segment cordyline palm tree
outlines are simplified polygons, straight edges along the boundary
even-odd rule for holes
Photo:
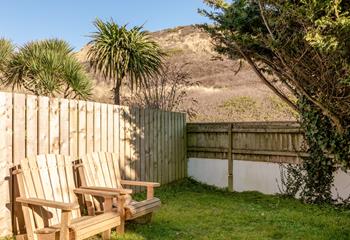
[[[8,40],[3,38],[0,38],[0,79],[3,77],[6,67],[13,55],[14,51],[14,47],[11,42],[11,41]]]
[[[15,53],[7,65],[4,75],[3,83],[8,86],[23,88],[37,95],[57,96],[58,95],[66,97],[87,99],[90,94],[92,89],[91,81],[83,66],[77,60],[73,55],[72,49],[67,42],[56,39],[47,39],[49,40],[36,41],[28,43],[21,47],[17,53]]]
[[[162,65],[164,53],[156,42],[150,39],[148,33],[142,30],[142,27],[134,27],[128,30],[126,25],[120,26],[112,20],[105,22],[97,18],[93,23],[97,31],[91,35],[92,40],[89,42],[90,46],[88,53],[88,57],[90,65],[95,72],[102,73],[106,80],[112,80],[114,83],[114,103],[118,105],[120,104],[120,89],[123,81],[126,77],[130,81],[131,89],[135,86],[137,87],[144,83],[145,83],[147,87],[146,78],[159,73]]]

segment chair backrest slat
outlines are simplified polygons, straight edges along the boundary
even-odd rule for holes
[[[70,157],[51,154],[39,155],[35,157],[31,157],[26,159],[21,162],[21,167],[23,174],[23,181],[25,189],[26,197],[38,198],[42,199],[68,203],[72,203],[78,201],[73,191],[75,187],[72,163]],[[60,209],[40,207],[36,209],[32,208],[32,213],[34,217],[36,225],[35,228],[39,228],[60,223],[61,213]],[[79,209],[72,211],[72,217],[75,218],[80,216],[80,212]]]
[[[87,155],[81,158],[84,168],[84,173],[86,180],[86,184],[90,186],[96,186],[118,188],[122,188],[122,185],[120,183],[121,178],[120,176],[120,172],[118,160],[118,155],[114,153],[104,152],[96,152]]]

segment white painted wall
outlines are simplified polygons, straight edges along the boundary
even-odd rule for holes
[[[227,187],[227,173],[228,171],[227,160],[209,159],[195,159],[190,158],[188,162],[188,175],[192,177],[198,181],[204,183],[222,188]]]
[[[280,192],[278,186],[281,184],[280,167],[278,163],[247,161],[233,160],[233,184],[234,190],[239,192],[248,191],[258,191],[267,194],[275,194]],[[227,160],[216,159],[189,158],[188,165],[188,172],[189,176],[203,183],[204,183],[222,188],[228,187],[227,180]],[[339,170],[335,176],[334,187],[332,191],[335,197],[338,193],[340,197],[345,198],[350,195],[350,174]]]

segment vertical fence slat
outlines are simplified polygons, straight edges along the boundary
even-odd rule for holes
[[[15,126],[13,129],[13,164],[19,164],[21,160],[25,158],[26,143],[25,114],[25,109],[26,95],[14,93],[13,98],[13,104],[15,107],[13,110],[13,126]],[[21,205],[15,202],[14,206],[15,222],[13,227],[16,228],[17,231],[22,232],[24,231],[24,220],[23,215],[21,211]],[[15,188],[13,192],[13,198],[19,197],[19,191],[18,191],[16,179],[13,181]]]
[[[146,174],[145,155],[145,110],[143,109],[141,109],[140,114],[140,141],[141,139],[140,147],[140,169],[141,179],[142,181],[146,181]]]
[[[134,114],[135,122],[134,134],[135,138],[135,147],[134,162],[135,180],[139,181],[141,180],[140,175],[141,177],[141,160],[140,156],[141,148],[141,140],[140,121],[140,110],[141,109],[137,108],[135,110],[135,116]],[[138,187],[136,189],[138,192],[142,190],[140,189],[142,188]]]
[[[12,189],[12,179],[11,175],[10,170],[12,163],[12,105],[12,93],[0,93],[0,132],[1,136],[0,147],[0,193],[0,210],[1,214],[0,221],[0,236],[9,236],[12,232],[11,211],[13,206],[11,202],[14,199],[11,199]]]
[[[149,131],[148,130],[149,146],[149,181],[154,181],[155,175],[155,166],[154,149],[154,145],[153,132],[154,134],[153,126],[154,120],[153,116],[154,110],[152,109],[150,109],[149,114],[149,123],[148,127]]]
[[[175,143],[176,147],[175,153],[176,159],[176,180],[179,180],[180,178],[181,166],[180,149],[180,123],[180,119],[181,115],[179,113],[175,113],[176,119],[175,123],[176,139]]]
[[[183,140],[182,139],[183,148],[182,146],[183,152],[183,157],[182,161],[184,162],[183,166],[184,170],[184,177],[187,177],[188,175],[188,170],[187,163],[188,165],[187,156],[187,131],[186,118],[186,114],[183,114],[182,128]]]
[[[94,138],[94,152],[97,152],[101,151],[101,104],[99,103],[94,103],[94,116],[93,120],[94,124],[93,130]]]
[[[113,116],[114,118],[113,109],[113,105],[109,104],[107,106],[107,151],[109,152],[113,152],[114,142],[113,143],[114,139],[113,137],[114,131],[114,125]]]
[[[156,131],[156,139],[157,145],[156,143],[157,161],[158,168],[157,178],[157,182],[161,182],[162,180],[162,165],[161,148],[161,138],[160,140],[161,135],[161,131],[160,120],[161,120],[160,115],[160,111],[156,111]]]
[[[70,145],[69,150],[69,154],[74,158],[76,158],[78,155],[78,110],[77,101],[75,100],[70,100],[69,103],[69,143]]]
[[[79,101],[78,104],[78,112],[79,110],[78,117],[78,141],[79,139],[78,148],[78,156],[84,156],[82,155],[86,154],[86,139],[87,141],[86,134],[86,102],[84,101]]]
[[[169,181],[169,162],[170,154],[169,133],[169,114],[166,113],[168,112],[164,112],[165,117],[164,121],[165,125],[164,126],[165,133],[164,137],[165,147],[165,172],[166,176],[165,179],[165,183],[168,183]]]
[[[108,125],[107,123],[108,119],[107,112],[107,104],[101,104],[101,151],[105,151],[104,152],[108,151],[107,138]]]
[[[94,150],[94,106],[92,102],[87,102],[86,109],[86,148],[86,152],[89,153],[93,152]]]
[[[46,97],[38,97],[38,153],[40,154],[44,154],[48,153],[49,149],[48,132],[49,131],[48,126],[48,120],[49,116],[48,115],[49,103],[49,99]]]
[[[49,104],[49,152],[52,153],[58,154],[59,152],[59,102],[57,98],[51,98]]]
[[[161,179],[161,183],[165,183],[166,177],[166,167],[165,161],[166,163],[165,154],[165,141],[164,137],[165,133],[164,112],[162,111],[159,112],[160,116],[160,136],[159,143],[161,150],[160,154],[161,156],[161,161],[162,163],[161,168],[162,174]]]
[[[120,131],[120,135],[119,139],[120,143],[120,165],[122,178],[125,178],[126,174],[125,173],[125,147],[126,143],[125,134],[125,111],[123,107],[119,107]]]
[[[37,115],[38,111],[37,106],[37,98],[38,97],[29,95],[26,100],[26,132],[27,136],[26,141],[26,156],[33,156],[37,155],[37,130],[38,122]]]
[[[114,143],[113,149],[114,153],[116,153],[119,166],[120,166],[120,158],[121,160],[120,153],[120,119],[119,108],[118,106],[114,106],[113,109],[113,119],[114,123],[113,136],[113,145]],[[117,163],[113,163],[115,167]]]
[[[59,143],[60,150],[60,154],[65,155],[69,155],[69,101],[66,99],[61,99],[60,102],[59,126],[60,144]]]

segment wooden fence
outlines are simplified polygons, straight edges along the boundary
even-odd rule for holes
[[[229,159],[254,161],[294,163],[298,162],[301,156],[307,155],[303,151],[304,140],[303,133],[298,123],[294,122],[237,122],[233,123],[187,123],[187,153],[188,157],[219,159]]]
[[[78,157],[90,152],[99,151],[118,152],[120,157],[119,161],[124,178],[133,180],[156,181],[164,184],[185,177],[187,173],[186,148],[185,140],[186,136],[186,123],[185,114],[144,109],[131,108],[101,103],[34,96],[29,95],[0,92],[0,192],[0,236],[5,236],[13,233],[20,233],[24,231],[24,225],[21,221],[20,207],[13,200],[18,193],[10,173],[10,168],[18,163],[25,157],[39,154],[54,153]]]
[[[191,123],[187,124],[187,156],[194,158],[227,159],[228,164],[227,181],[229,190],[233,190],[233,160],[261,161],[265,162],[286,163],[299,163],[301,156],[307,156],[303,149],[304,141],[303,132],[297,122],[247,122],[241,123],[237,122],[235,123]]]

